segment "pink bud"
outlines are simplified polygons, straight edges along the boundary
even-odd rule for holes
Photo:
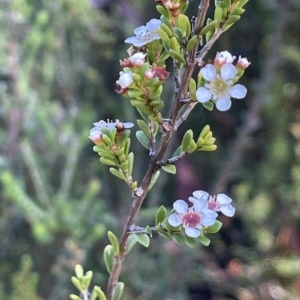
[[[150,80],[154,77],[154,73],[151,69],[147,69],[149,70],[146,70],[144,75],[146,79]]]
[[[102,132],[94,127],[95,128],[91,129],[89,137],[96,145],[100,145],[103,144],[102,136],[103,134]]]
[[[245,70],[251,63],[249,62],[247,58],[241,58],[241,57],[240,55],[236,66],[239,69]]]
[[[231,55],[227,50],[226,51],[218,52],[217,53],[216,58],[215,56],[214,63],[215,67],[220,67],[227,63],[232,63],[233,61],[236,57]]]

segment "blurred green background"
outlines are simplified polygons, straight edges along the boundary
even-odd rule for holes
[[[114,92],[120,69],[119,60],[127,57],[124,39],[132,34],[134,28],[158,17],[153,0],[0,0],[0,228],[0,300],[61,300],[76,292],[70,281],[76,262],[94,271],[94,283],[105,289],[108,277],[102,258],[102,252],[108,241],[106,235],[108,229],[120,234],[130,206],[131,197],[127,187],[111,175],[106,167],[100,164],[88,138],[89,130],[95,121],[118,118],[124,121],[133,121],[137,114],[127,100]],[[207,57],[212,59],[217,51],[227,50],[237,56],[247,57],[252,62],[241,81],[248,89],[246,100],[233,100],[233,107],[224,114],[214,110],[211,114],[199,104],[173,139],[170,151],[175,149],[185,131],[191,127],[197,135],[205,124],[209,124],[217,140],[218,150],[212,153],[199,153],[177,163],[177,175],[163,175],[147,198],[140,215],[139,226],[152,225],[156,209],[162,204],[169,207],[177,199],[187,199],[195,189],[203,189],[211,193],[224,192],[231,196],[237,209],[236,215],[233,219],[221,218],[223,227],[220,233],[211,236],[212,244],[206,248],[200,245],[192,249],[187,246],[180,246],[159,236],[153,237],[149,249],[138,247],[130,253],[125,263],[121,280],[126,284],[124,299],[221,300],[300,300],[300,46],[300,0],[250,0],[240,21],[221,37]],[[136,155],[135,177],[139,182],[147,166],[148,154],[136,141],[132,131],[132,147]],[[166,116],[172,100],[173,81],[171,76],[165,88]],[[190,0],[189,17],[196,14],[198,1]]]

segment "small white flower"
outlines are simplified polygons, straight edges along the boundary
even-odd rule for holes
[[[192,193],[195,198],[191,197],[189,199],[192,203],[196,197],[196,199],[204,199],[209,202],[208,203],[208,207],[210,210],[217,211],[221,211],[225,216],[232,217],[235,213],[235,208],[231,205],[232,199],[225,194],[221,193],[219,194],[215,197],[211,196],[206,192],[201,190],[198,190]]]
[[[231,54],[231,53],[226,50],[226,51],[217,52],[217,54],[215,58],[214,63],[216,63],[220,65],[222,65],[226,63],[233,63],[233,62],[236,57]]]
[[[207,82],[204,86],[197,89],[196,94],[197,100],[201,103],[205,103],[211,100],[216,103],[217,109],[221,111],[227,111],[231,106],[231,97],[241,99],[246,96],[247,90],[245,86],[238,84],[233,85],[232,79],[236,76],[237,70],[235,66],[231,63],[227,63],[222,66],[220,70],[220,74],[218,74],[216,68],[212,64],[208,64],[199,71]]]
[[[188,199],[193,203],[193,207],[188,207],[187,203],[183,200],[178,200],[174,202],[173,207],[175,209],[176,213],[171,214],[168,219],[169,224],[174,227],[182,225],[184,227],[186,235],[193,238],[200,236],[201,230],[204,226],[210,226],[214,224],[216,220],[218,214],[212,210],[208,209],[208,202],[204,199],[199,199],[193,198],[192,201],[190,199],[191,197]]]
[[[130,43],[137,47],[141,47],[155,40],[156,40],[160,39],[159,35],[156,33],[156,29],[160,28],[161,22],[159,19],[152,19],[144,26],[145,25],[136,28],[133,33],[137,36],[130,37],[125,40],[125,43]]]
[[[134,54],[133,54],[129,59],[133,66],[140,67],[145,61],[145,56],[147,55],[141,52],[139,52]]]
[[[133,78],[132,73],[128,73],[120,72],[120,75],[119,80],[116,81],[116,84],[120,86],[123,89],[125,89],[129,87],[133,82]]]
[[[101,128],[106,128],[110,130],[114,128],[122,126],[124,129],[130,128],[134,126],[134,124],[130,122],[125,122],[123,123],[116,119],[115,122],[109,122],[111,121],[106,122],[102,120],[101,120],[98,122],[92,123],[96,126],[90,130],[92,131],[95,130],[101,130]]]

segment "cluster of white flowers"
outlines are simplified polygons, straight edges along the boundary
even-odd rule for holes
[[[235,208],[231,205],[232,199],[224,194],[219,194],[215,197],[210,196],[207,192],[201,190],[193,191],[193,197],[189,197],[189,201],[194,204],[189,208],[188,205],[185,201],[180,199],[174,202],[173,207],[176,212],[172,214],[168,217],[168,221],[170,225],[176,227],[182,225],[185,230],[186,235],[193,238],[199,237],[201,233],[202,228],[205,227],[212,226],[216,221],[217,216],[218,216],[217,212],[220,211],[226,216],[231,217],[235,214]]]
[[[196,94],[197,100],[201,103],[205,103],[211,100],[216,104],[216,108],[221,111],[227,111],[231,106],[231,98],[241,99],[245,97],[247,93],[246,87],[240,84],[234,84],[233,78],[238,74],[238,68],[245,69],[250,64],[246,58],[239,57],[239,59],[236,66],[232,64],[236,56],[232,56],[228,51],[222,51],[215,56],[214,64],[208,64],[200,70],[200,74],[202,75],[205,80],[204,86],[197,89]]]

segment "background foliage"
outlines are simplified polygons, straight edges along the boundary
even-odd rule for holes
[[[131,122],[136,112],[114,90],[120,68],[118,61],[126,56],[124,39],[132,34],[134,28],[157,16],[153,1],[57,0],[2,0],[0,14],[0,180],[1,184],[0,227],[0,299],[45,299],[49,300],[66,299],[74,289],[69,281],[76,262],[94,271],[95,284],[105,286],[107,278],[101,255],[107,240],[105,234],[108,229],[119,233],[129,207],[130,196],[124,184],[118,182],[98,160],[87,137],[93,121],[118,118]],[[250,1],[241,20],[223,35],[207,58],[214,58],[215,51],[226,50],[249,59],[252,63],[243,78],[243,83],[249,88],[246,100],[234,101],[231,111],[210,113],[198,105],[177,136],[179,141],[186,129],[191,128],[197,132],[208,122],[217,140],[218,148],[217,152],[194,155],[177,163],[177,175],[162,177],[148,197],[140,216],[139,225],[152,224],[156,208],[161,205],[171,206],[175,199],[186,199],[195,189],[203,189],[213,193],[222,191],[232,196],[237,207],[237,216],[231,220],[223,218],[223,228],[219,235],[214,235],[211,246],[193,249],[166,241],[161,237],[154,237],[148,250],[137,247],[128,257],[122,279],[126,284],[125,299],[202,299],[209,300],[300,299],[300,218],[300,95],[299,0]],[[136,177],[140,179],[147,165],[148,155],[134,140],[132,147],[136,153]],[[171,99],[173,83],[171,79],[164,99]],[[197,9],[198,1],[191,1],[190,16]],[[173,140],[173,150],[177,147],[177,140]]]

